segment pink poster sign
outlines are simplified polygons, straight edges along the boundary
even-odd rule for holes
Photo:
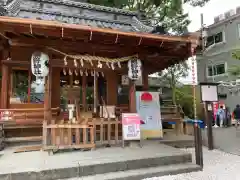
[[[123,135],[123,139],[126,140],[140,140],[140,131],[141,117],[136,113],[123,113],[122,116],[122,121]]]

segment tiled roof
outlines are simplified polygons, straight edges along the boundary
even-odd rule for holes
[[[10,2],[8,2],[0,8],[0,15],[21,17],[22,18],[29,18],[45,20],[50,20],[73,24],[79,24],[102,28],[118,29],[122,31],[129,31],[148,32],[152,32],[153,28],[145,25],[137,19],[136,12],[134,12],[113,8],[95,5],[79,2],[67,0],[13,0]]]

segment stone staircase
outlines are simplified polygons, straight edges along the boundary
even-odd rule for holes
[[[10,150],[6,151],[0,159],[0,179],[9,180],[61,180],[69,178],[74,178],[71,180],[137,180],[159,176],[172,175],[197,171],[202,169],[197,165],[192,162],[192,154],[188,152],[159,143],[159,141],[143,141],[143,145],[141,149],[139,146],[129,146],[124,148],[120,147],[102,148],[98,148],[94,151],[78,151],[64,152],[50,156],[45,152],[41,151],[21,153],[11,153]]]
[[[116,172],[112,172],[103,174],[81,177],[81,180],[127,180],[141,180],[145,178],[157,177],[169,175],[174,175],[182,173],[187,173],[200,170],[200,167],[191,163],[183,163],[185,164],[180,164],[170,165],[155,167],[143,168],[135,170],[124,171]],[[79,178],[71,178],[73,179],[68,179],[71,180],[80,180]]]
[[[170,175],[174,175],[182,173],[187,173],[196,171],[200,171],[202,169],[197,165],[192,163],[192,155],[184,152],[180,150],[177,154],[174,148],[168,147],[164,145],[160,145],[163,147],[158,150],[163,152],[161,155],[157,154],[153,157],[140,157],[134,160],[129,159],[125,159],[125,161],[118,162],[114,162],[110,164],[100,164],[92,166],[91,168],[87,167],[83,168],[85,170],[79,172],[79,178],[71,178],[67,180],[71,180],[113,180],[140,180],[146,178],[156,177]],[[153,153],[158,149],[152,149]],[[138,153],[136,148],[136,154]]]

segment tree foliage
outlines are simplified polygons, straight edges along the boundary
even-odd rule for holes
[[[240,66],[238,65],[233,65],[235,66],[231,66],[228,71],[229,71],[230,75],[235,76],[233,77],[237,77],[240,76]],[[240,60],[240,50],[238,50],[232,53],[232,58],[237,59],[235,60]]]
[[[184,31],[186,30],[185,27],[190,23],[188,19],[187,20],[188,15],[183,13],[182,7],[184,3],[188,3],[192,5],[193,6],[201,6],[206,5],[204,4],[210,0],[183,0],[185,1],[179,0],[87,0],[88,3],[105,6],[118,8],[125,9],[133,11],[137,11],[141,12],[142,16],[141,19],[146,21],[144,22],[153,26],[162,25],[164,25],[169,30],[173,31],[182,32],[182,27],[184,27]]]
[[[187,14],[183,12],[183,3],[187,3],[193,6],[204,6],[209,0],[150,0],[88,0],[87,2],[100,5],[119,8],[126,9],[134,11],[138,11],[141,15],[140,19],[149,25],[154,26],[159,26],[163,27],[165,32],[179,35],[186,33],[188,31],[187,28],[190,23],[189,19]],[[183,62],[168,68],[165,72],[160,72],[159,74],[163,81],[169,84],[172,89],[172,98],[174,105],[176,102],[176,86],[179,82],[179,79],[188,75],[188,66],[187,62]]]
[[[180,85],[179,79],[188,76],[188,70],[189,68],[187,63],[185,62],[181,62],[183,63],[176,64],[159,73],[159,75],[161,79],[163,84],[167,84],[172,90],[172,98],[173,104],[176,104],[177,102],[176,95],[177,85]]]
[[[179,104],[184,112],[185,116],[188,116],[190,118],[194,118],[193,100],[192,90],[192,86],[190,85],[185,85],[176,88],[176,104]],[[203,108],[201,107],[200,100],[200,93],[198,88],[196,94],[197,113],[197,117],[200,119],[204,118],[203,117],[203,111],[202,113]]]

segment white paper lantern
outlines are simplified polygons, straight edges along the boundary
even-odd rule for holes
[[[48,75],[49,71],[48,64],[49,60],[49,56],[46,54],[42,52],[37,51],[33,53],[31,59],[31,68],[33,75],[40,77],[44,77]]]
[[[128,63],[128,77],[132,80],[138,80],[142,75],[142,64],[140,60],[138,59],[134,60],[129,60]]]

